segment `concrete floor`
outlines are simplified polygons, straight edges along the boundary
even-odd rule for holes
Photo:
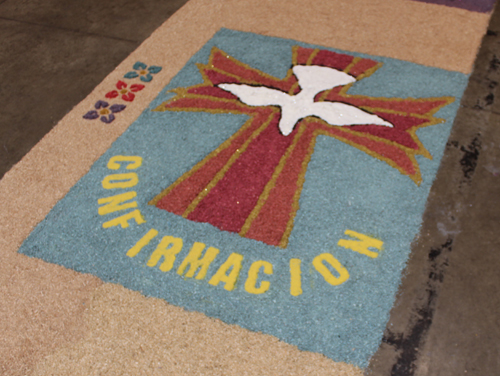
[[[139,1],[121,0],[106,1],[96,0],[69,1],[65,0],[0,0],[0,100],[2,104],[2,115],[0,119],[0,178],[17,162],[75,105],[85,98],[109,73],[187,0],[143,0]]]
[[[500,219],[500,102],[498,96],[500,77],[500,9],[493,16],[451,136],[437,179],[430,196],[421,234],[414,244],[414,249],[380,349],[372,360],[367,375],[415,376],[500,375],[500,295],[497,291],[500,281],[500,241],[498,236]],[[83,0],[76,2],[64,0],[0,0],[0,102],[3,106],[0,121],[0,177],[22,158],[46,133],[154,30],[187,0],[116,0],[104,2],[99,0]]]
[[[500,7],[496,9],[481,47],[436,179],[430,194],[420,236],[414,243],[411,257],[381,347],[370,363],[370,375],[442,376],[463,375],[500,375],[500,294],[497,289],[500,284],[500,200],[500,103],[499,99],[500,65]]]

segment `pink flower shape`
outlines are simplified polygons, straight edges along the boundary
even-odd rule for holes
[[[105,96],[106,98],[110,98],[110,99],[118,97],[120,94],[122,99],[129,102],[133,101],[135,97],[134,93],[139,91],[143,89],[145,86],[140,84],[131,84],[130,89],[126,88],[129,86],[124,82],[122,81],[118,81],[115,87],[119,90],[115,90],[108,92]]]

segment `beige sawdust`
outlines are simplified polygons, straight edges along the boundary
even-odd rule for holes
[[[472,69],[477,51],[488,24],[489,14],[478,13],[456,8],[405,0],[354,0],[318,1],[288,0],[284,1],[266,0],[228,0],[223,2],[220,13],[221,23],[224,27],[267,35],[276,36],[352,51],[390,57],[445,69],[469,73]],[[187,6],[203,6],[212,0],[198,0],[189,2]]]
[[[98,278],[77,273],[56,265],[48,264],[38,260],[15,254],[7,255],[2,254],[0,286],[0,375],[21,376],[28,375],[34,364],[45,355],[49,354],[63,344],[77,340],[85,336],[86,328],[81,322],[81,318],[95,288],[102,283]]]
[[[154,298],[148,298],[117,285],[105,284],[96,290],[85,316],[89,330],[89,336],[70,347],[62,349],[49,356],[36,366],[34,375],[71,375],[75,376],[106,375],[285,375],[290,376],[297,375],[362,376],[360,368],[343,363],[336,363],[321,355],[300,351],[295,347],[279,341],[272,336],[249,332],[237,326],[225,324],[196,312],[189,312]]]

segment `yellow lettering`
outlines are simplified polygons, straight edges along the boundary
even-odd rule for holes
[[[158,231],[154,229],[151,229],[131,248],[127,251],[126,255],[132,258],[136,256],[152,239],[158,235]]]
[[[260,268],[263,267],[264,269],[264,273],[270,275],[273,273],[273,265],[266,261],[260,260],[253,263],[252,264],[248,272],[248,276],[245,285],[245,289],[248,293],[255,294],[260,294],[264,293],[269,290],[270,285],[270,281],[263,281],[260,283],[260,287],[257,288],[256,286],[259,275]]]
[[[370,250],[367,248],[374,248],[378,250],[382,250],[383,243],[382,241],[354,231],[350,230],[346,230],[345,234],[353,238],[357,238],[359,240],[348,240],[342,239],[338,241],[338,245],[345,248],[350,249],[354,251],[372,258],[378,257],[378,253]]]
[[[291,259],[290,262],[290,271],[291,279],[290,292],[292,296],[297,296],[302,294],[301,279],[301,260],[299,259]]]
[[[152,267],[156,266],[158,262],[163,255],[164,261],[159,267],[161,271],[166,272],[171,270],[174,264],[177,255],[181,250],[183,245],[183,241],[181,238],[177,238],[170,236],[164,236],[161,241],[151,256],[147,263],[147,266]]]
[[[212,278],[210,279],[209,284],[216,286],[221,282],[224,282],[225,284],[224,288],[228,291],[232,291],[234,288],[240,272],[242,265],[243,256],[236,253],[232,253],[224,263],[220,267]],[[229,274],[226,273],[232,268]]]
[[[103,204],[107,204],[98,208],[98,213],[101,215],[105,215],[114,212],[137,207],[137,202],[135,201],[121,205],[119,204],[125,201],[129,200],[133,198],[137,195],[135,191],[130,191],[132,192],[128,192],[105,198],[98,199],[98,204],[102,205]]]
[[[183,261],[177,271],[178,275],[182,275],[189,264],[190,268],[184,277],[192,278],[197,270],[200,269],[196,276],[196,279],[202,279],[206,276],[209,266],[213,261],[220,251],[216,248],[210,247],[207,249],[203,258],[200,257],[205,247],[205,244],[197,242],[195,242],[189,253]]]
[[[124,174],[114,174],[106,176],[102,182],[103,188],[108,189],[123,188],[127,188],[135,186],[139,181],[138,177],[136,173],[128,173]]]
[[[347,269],[341,265],[341,263],[332,255],[328,253],[324,253],[315,257],[313,261],[313,265],[316,269],[324,278],[330,284],[335,286],[339,285],[343,283],[349,279],[349,273]],[[325,261],[329,264],[339,273],[338,277],[334,276],[330,271],[324,264],[323,261]]]
[[[130,226],[128,222],[130,219],[134,219],[138,225],[146,222],[139,210],[135,210],[133,211],[128,213],[107,222],[103,223],[102,227],[104,228],[108,228],[120,225],[122,228],[126,228]]]
[[[109,161],[107,165],[108,169],[116,170],[120,168],[121,166],[119,162],[132,162],[128,164],[127,164],[126,168],[127,170],[131,170],[139,168],[142,164],[142,158],[138,156],[128,156],[116,155],[118,156],[113,156]]]

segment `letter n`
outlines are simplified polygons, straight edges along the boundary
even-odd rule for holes
[[[357,232],[350,230],[346,230],[345,233],[346,235],[359,240],[350,240],[342,239],[338,241],[338,245],[345,248],[350,249],[354,251],[372,258],[378,257],[378,252],[372,251],[368,248],[374,248],[378,250],[382,250],[383,245],[383,241],[379,240]]]
[[[127,203],[121,204],[124,202],[136,197],[136,191],[132,191],[105,198],[98,199],[98,204],[104,206],[99,207],[98,212],[101,215],[105,215],[114,212],[137,207],[137,202],[135,201]]]

